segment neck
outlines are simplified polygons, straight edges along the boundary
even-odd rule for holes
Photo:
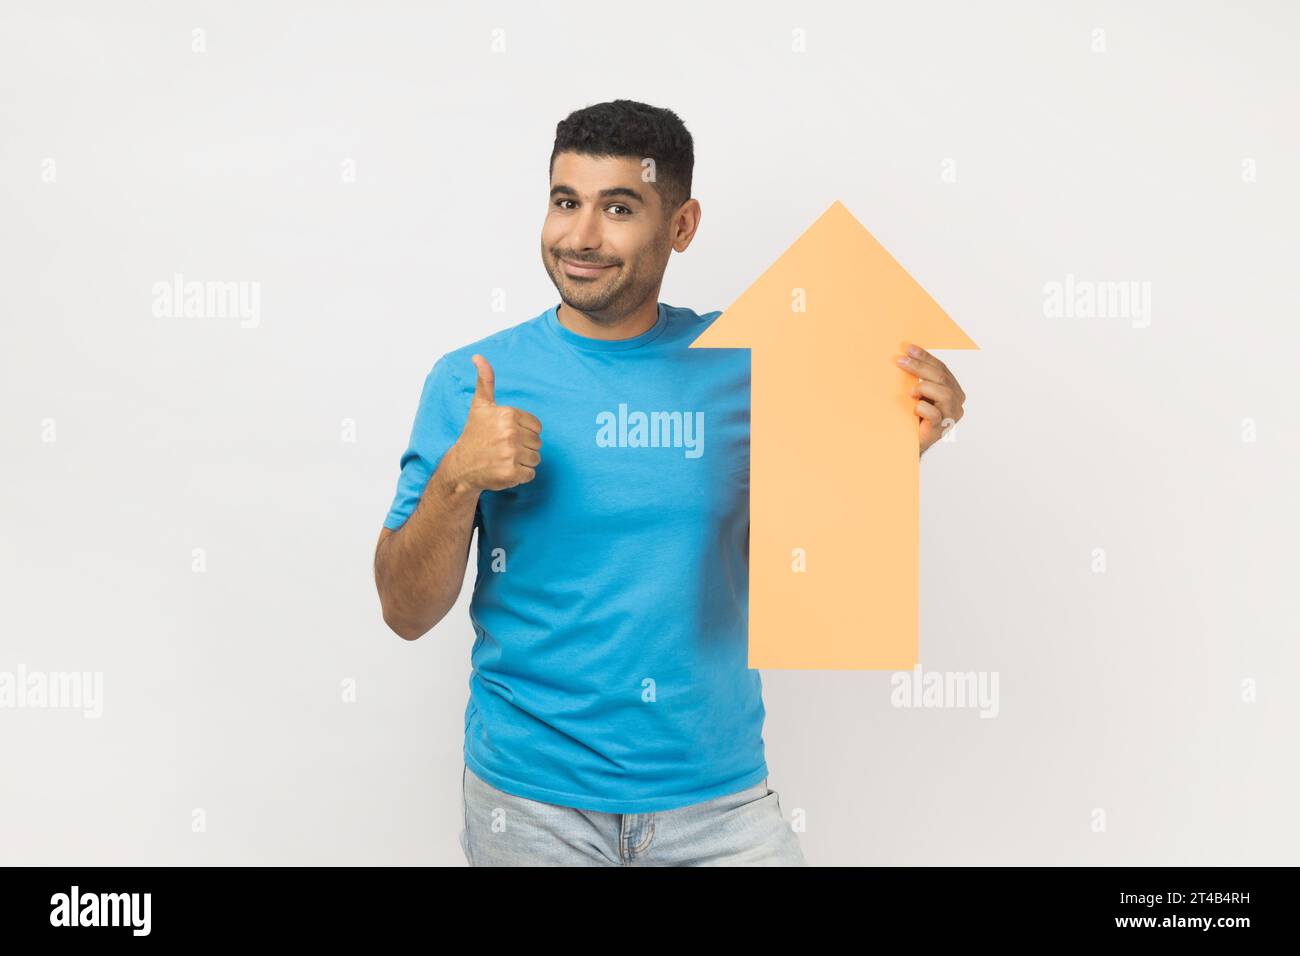
[[[588,314],[578,311],[563,303],[558,306],[556,316],[561,325],[577,334],[590,338],[606,340],[617,340],[631,338],[643,334],[655,325],[658,318],[658,302],[654,298],[613,322],[597,322],[592,320]]]

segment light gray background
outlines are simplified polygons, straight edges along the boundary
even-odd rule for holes
[[[538,314],[557,300],[537,252],[554,124],[574,108],[622,96],[674,108],[695,135],[702,226],[690,250],[670,263],[661,300],[705,311],[725,307],[835,199],[843,200],[982,347],[944,354],[969,395],[966,420],[922,461],[922,662],[925,669],[998,672],[1001,713],[891,708],[889,673],[765,672],[770,785],[807,817],[804,849],[813,864],[1277,864],[1297,862],[1296,415],[1297,8],[1286,3],[744,4],[8,3],[0,16],[0,270],[3,467],[0,669],[102,671],[103,718],[62,710],[0,710],[0,860],[16,864],[459,863],[461,739],[472,635],[464,598],[434,633],[407,644],[382,625],[370,565],[425,373],[442,352]],[[178,272],[193,280],[260,282],[262,320],[155,318],[150,288]],[[1066,277],[1151,282],[1152,320],[1046,318],[1042,287]],[[206,549],[207,573],[191,572],[192,549]]]

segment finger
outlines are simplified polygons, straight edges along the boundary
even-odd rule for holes
[[[474,363],[478,373],[472,404],[488,406],[495,404],[494,371],[486,359],[482,355],[474,354],[471,358]]]
[[[930,364],[940,369],[951,378],[952,374],[950,370],[943,361],[926,350],[913,343],[905,343],[904,352],[910,355],[911,349],[915,349],[919,354],[911,356],[923,362]]]
[[[924,360],[904,355],[896,357],[896,361],[900,368],[918,377],[926,380],[944,383],[952,381],[950,374],[945,369]]]
[[[924,398],[936,405],[945,416],[957,418],[960,411],[960,404],[956,399],[955,391],[947,386],[922,380],[913,389],[910,397],[919,398]]]
[[[927,401],[917,402],[916,408],[916,412],[920,417],[929,422],[935,427],[939,426],[944,417],[941,411],[934,405]]]
[[[536,472],[534,468],[526,466],[520,465],[516,467],[516,478],[518,483],[525,483],[531,481],[535,478]]]
[[[540,420],[535,416],[521,409],[515,409],[515,416],[516,422],[525,428],[537,434],[540,434],[542,427]]]
[[[515,441],[521,447],[539,451],[542,446],[542,440],[536,433],[528,429],[520,427],[516,432]]]
[[[965,399],[965,393],[955,376],[946,364],[927,351],[907,342],[909,347],[918,349],[921,354],[918,358],[925,363],[933,365],[941,371],[942,376],[922,375],[923,378],[928,378],[933,381],[941,381],[952,389],[956,397],[956,405],[959,410]]]
[[[524,448],[517,451],[515,460],[517,464],[533,468],[540,464],[541,460],[541,456],[536,450]]]
[[[918,430],[919,443],[922,451],[935,441],[934,436],[939,431],[937,427],[927,420],[922,419],[919,423]]]

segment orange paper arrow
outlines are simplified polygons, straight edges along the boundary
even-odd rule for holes
[[[918,660],[919,596],[919,422],[910,393],[917,378],[892,363],[908,341],[928,349],[979,348],[838,200],[692,344],[692,348],[751,348],[751,435],[749,593],[749,667],[772,669],[912,669]]]

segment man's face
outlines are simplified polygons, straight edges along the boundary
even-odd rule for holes
[[[548,209],[541,236],[542,261],[564,304],[587,315],[592,321],[615,324],[657,290],[672,249],[668,218],[655,185],[641,181],[641,165],[634,157],[598,158],[564,151],[554,158]]]

